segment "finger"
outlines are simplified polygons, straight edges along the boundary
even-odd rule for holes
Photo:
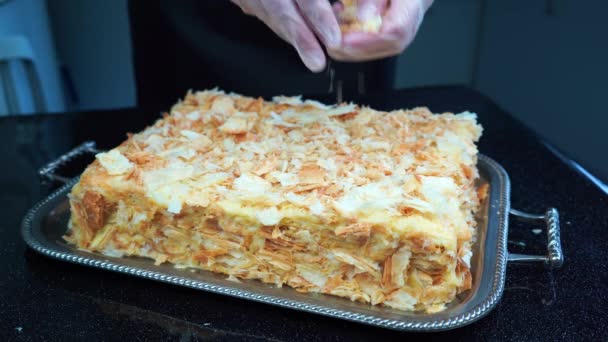
[[[304,64],[313,72],[319,72],[323,71],[326,65],[326,58],[323,50],[312,31],[310,31],[306,25],[302,25],[297,28],[292,42]]]
[[[344,5],[340,2],[336,2],[332,4],[332,9],[336,17],[339,17],[340,13],[344,10]]]
[[[264,9],[267,14],[264,21],[270,27],[280,36],[295,47],[300,57],[306,66],[313,72],[320,72],[325,68],[326,60],[324,52],[312,31],[310,30],[295,4],[291,1],[279,0],[268,0],[261,3]]]
[[[329,48],[337,48],[341,43],[341,34],[337,19],[332,10],[330,3],[326,0],[295,0],[304,18],[323,43]]]

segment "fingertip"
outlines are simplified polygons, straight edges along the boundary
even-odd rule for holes
[[[337,48],[341,43],[341,33],[340,28],[332,12],[328,2],[323,5],[315,2],[308,2],[308,0],[299,0],[300,12],[301,18],[303,19],[293,36],[292,41],[304,61],[304,53],[309,51],[316,50],[314,55],[323,54],[323,50],[321,44],[328,48]],[[312,62],[305,61],[309,68],[317,70],[317,64],[325,64],[320,62],[322,58],[316,57],[313,63],[311,58],[307,58]]]
[[[325,69],[326,63],[326,59],[325,54],[321,51],[310,51],[304,52],[298,51],[301,59],[307,68],[311,71],[315,73],[321,72]]]
[[[340,47],[342,43],[342,33],[339,26],[337,22],[333,22],[329,21],[324,25],[316,29],[319,33],[321,39],[328,49],[336,49]]]
[[[323,67],[318,69],[314,69],[309,67],[308,69],[312,72],[316,74],[318,74],[325,70],[325,67]]]
[[[330,34],[328,34],[328,38],[326,40],[326,44],[328,49],[338,49],[342,44],[342,35],[340,30],[336,30],[338,31]]]
[[[307,63],[305,60],[305,64],[308,68],[308,69],[314,73],[318,73],[322,72],[325,68],[326,64],[326,59],[324,55],[322,58],[312,57]]]
[[[305,16],[311,24],[311,28],[319,37],[327,48],[337,48],[341,45],[342,35],[338,20],[333,11],[333,9],[326,0],[315,1],[305,0],[308,5],[304,6],[307,10],[305,12]]]
[[[332,5],[332,9],[335,15],[338,16],[344,10],[344,6],[343,5],[341,2],[337,2],[333,4]]]

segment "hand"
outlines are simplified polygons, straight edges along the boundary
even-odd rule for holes
[[[328,53],[333,59],[344,61],[364,61],[382,58],[400,54],[413,40],[423,19],[425,13],[431,5],[434,0],[358,0],[358,19],[362,22],[379,15],[382,19],[382,24],[378,33],[358,32],[346,32],[342,38],[342,45],[338,48],[328,47]],[[343,8],[341,3],[336,3],[333,8],[338,18]]]
[[[341,42],[341,34],[337,19],[328,0],[231,0],[236,4],[247,14],[255,16],[261,20],[283,39],[294,46],[305,65],[313,72],[320,72],[326,67],[326,57],[324,51],[316,37],[329,49],[339,49]]]

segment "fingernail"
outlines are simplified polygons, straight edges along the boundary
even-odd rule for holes
[[[333,49],[335,49],[339,47],[341,43],[341,33],[338,32],[334,30],[324,31],[323,34],[328,48]]]
[[[307,61],[307,65],[312,71],[316,72],[321,71],[324,69],[325,65],[325,56],[322,54],[317,53],[314,53],[306,55],[305,60]]]

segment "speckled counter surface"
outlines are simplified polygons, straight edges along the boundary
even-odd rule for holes
[[[549,205],[560,209],[562,224],[562,241],[566,261],[562,269],[549,271],[538,265],[509,265],[505,291],[501,302],[488,316],[465,328],[433,334],[407,334],[226,297],[51,260],[28,249],[20,237],[19,226],[24,213],[50,190],[48,185],[40,185],[36,170],[47,161],[86,140],[96,140],[101,147],[110,147],[120,142],[127,131],[138,131],[158,117],[158,113],[144,113],[135,109],[98,112],[0,118],[0,154],[3,165],[0,174],[0,257],[0,340],[101,341],[178,340],[182,341],[211,340],[338,340],[343,341],[423,338],[461,340],[515,341],[604,340],[608,339],[608,196],[557,158],[530,132],[482,95],[464,87],[438,87],[402,91],[356,100],[381,109],[427,105],[435,112],[471,110],[478,113],[485,130],[479,150],[497,161],[509,172],[512,184],[512,207],[534,213],[542,213]],[[545,254],[544,234],[533,234],[532,229],[543,227],[511,222],[509,248],[511,252]]]

